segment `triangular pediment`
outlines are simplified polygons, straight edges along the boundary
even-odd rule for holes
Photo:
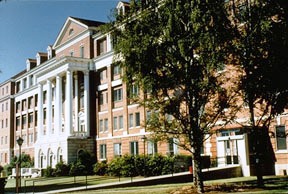
[[[78,35],[87,30],[88,30],[89,27],[85,24],[71,17],[68,17],[59,34],[53,46],[53,48],[55,48],[65,43],[74,38]]]

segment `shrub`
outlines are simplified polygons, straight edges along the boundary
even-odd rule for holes
[[[101,176],[106,175],[108,172],[108,166],[107,161],[101,161],[103,162],[99,162],[94,165],[94,169],[93,170],[96,175],[100,175]]]
[[[110,175],[111,176],[120,176],[122,175],[121,172],[122,171],[123,161],[121,157],[117,157],[113,159],[109,164],[108,168],[108,172]]]
[[[56,164],[55,172],[55,176],[68,176],[70,171],[70,166],[66,164],[62,161],[60,161],[60,162]]]
[[[121,175],[125,177],[130,177],[137,176],[138,174],[135,162],[136,162],[135,158],[138,156],[126,155],[122,158],[123,167],[122,165],[121,171]]]
[[[90,156],[92,155],[87,151],[81,151],[78,156],[77,162],[78,167],[76,168],[82,168],[84,165],[84,169],[81,169],[85,171],[85,174],[89,174],[89,175],[93,174],[93,167],[96,162],[96,160],[94,156]]]
[[[50,166],[49,165],[46,169],[45,168],[43,173],[45,177],[54,177],[55,175],[55,169],[54,169]]]
[[[0,164],[0,174],[4,169]]]
[[[79,162],[75,162],[77,163],[72,163],[71,166],[69,174],[71,176],[80,176],[87,175],[87,171],[85,165],[84,165]]]

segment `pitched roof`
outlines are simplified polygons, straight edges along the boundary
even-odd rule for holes
[[[73,17],[70,16],[70,18],[71,18],[79,22],[84,24],[89,27],[97,27],[101,25],[106,24],[104,22],[96,21],[85,19]]]

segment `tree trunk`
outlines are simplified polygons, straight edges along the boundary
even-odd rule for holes
[[[192,156],[193,160],[193,181],[198,193],[204,193],[204,188],[202,172],[202,168],[201,153],[202,140],[200,136],[196,135],[199,137],[195,138],[194,139],[194,143]]]
[[[194,180],[193,181],[198,193],[204,193],[204,188],[202,172],[201,157],[201,146],[197,145],[196,145],[194,149],[196,151],[193,154],[193,176]],[[200,148],[197,148],[198,147]]]

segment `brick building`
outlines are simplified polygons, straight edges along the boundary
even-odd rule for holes
[[[98,160],[109,160],[116,156],[127,154],[174,154],[187,153],[176,145],[176,139],[170,139],[166,142],[155,142],[150,136],[143,125],[150,112],[129,99],[131,92],[135,95],[144,95],[136,85],[129,88],[130,94],[128,94],[128,87],[121,79],[122,69],[118,66],[113,64],[113,48],[111,34],[101,34],[98,27],[104,23],[78,18],[68,17],[56,39],[55,43],[47,48],[47,53],[40,52],[36,53],[35,59],[26,59],[26,69],[0,85],[0,106],[1,110],[0,119],[0,164],[4,165],[10,162],[11,156],[19,154],[19,146],[15,143],[19,136],[23,138],[22,152],[29,154],[34,158],[36,168],[54,167],[61,160],[68,163],[76,160],[79,152],[85,150],[96,156]],[[217,166],[230,165],[241,165],[245,176],[253,175],[250,145],[252,141],[249,134],[238,125],[233,125],[215,133],[203,144],[203,154],[212,158],[216,158]],[[288,154],[286,133],[287,114],[279,116],[269,130],[270,138],[276,161],[270,162],[276,174],[286,174],[288,169]],[[116,8],[124,12],[127,5],[120,2]],[[246,117],[242,113],[239,117],[239,121],[245,121]]]

